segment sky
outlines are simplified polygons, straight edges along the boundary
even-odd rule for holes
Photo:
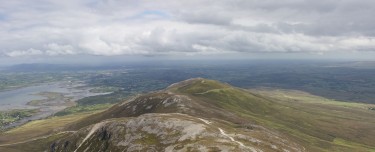
[[[336,59],[334,58],[375,60],[375,0],[369,0],[177,0],[31,0],[0,0],[0,63],[21,62],[41,62],[56,59],[70,61],[69,59],[82,59],[93,56],[97,58],[119,57],[172,58],[267,58],[273,59],[282,58],[297,58]]]

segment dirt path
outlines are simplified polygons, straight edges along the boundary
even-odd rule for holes
[[[221,134],[222,135],[230,139],[231,141],[236,143],[242,147],[249,149],[253,152],[257,152],[257,150],[255,148],[246,146],[241,142],[240,142],[236,140],[232,137],[230,135],[226,134],[224,130],[218,127],[219,130]],[[210,124],[213,123],[209,121],[201,118],[197,118],[206,124]]]

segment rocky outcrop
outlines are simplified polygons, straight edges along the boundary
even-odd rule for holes
[[[80,130],[80,131],[57,141],[51,146],[50,151],[60,152],[69,151],[81,152],[82,151],[171,151],[241,151],[248,152],[263,151],[303,151],[303,147],[297,144],[284,139],[276,134],[271,132],[262,135],[264,139],[257,138],[258,131],[252,132],[234,129],[229,125],[217,122],[194,117],[188,115],[175,113],[168,114],[147,114],[132,118],[114,119],[101,122]],[[263,140],[265,139],[269,140],[272,139],[273,143]]]

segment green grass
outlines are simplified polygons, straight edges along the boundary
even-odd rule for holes
[[[145,133],[145,137],[140,139],[137,140],[139,141],[135,142],[143,145],[147,145],[149,146],[151,145],[155,145],[159,144],[159,142],[157,136],[153,134],[149,134],[145,132],[144,135]]]
[[[362,104],[356,103],[340,102],[299,92],[260,92],[254,93],[220,84],[215,81],[206,81],[204,83],[200,80],[178,89],[179,93],[187,94],[195,97],[199,100],[207,102],[234,113],[249,120],[255,121],[260,124],[287,134],[291,136],[313,151],[330,151],[334,150],[345,151],[351,151],[359,149],[371,150],[375,148],[375,117],[375,112],[368,107],[374,107],[374,105]],[[351,145],[340,144],[336,139],[342,139]]]
[[[338,138],[335,138],[333,142],[335,143],[333,144],[340,145],[346,147],[351,147],[349,148],[357,149],[359,151],[368,151],[375,152],[375,148],[374,150],[373,147],[370,147],[366,145],[355,143],[342,139]]]
[[[62,133],[58,134],[53,134],[45,138],[37,139],[33,141],[22,143],[11,145],[4,146],[0,146],[0,151],[12,152],[16,152],[35,151],[44,151],[50,147],[50,145],[57,140],[62,138],[70,134],[71,133]]]
[[[252,91],[257,92],[266,96],[275,98],[283,100],[293,101],[293,100],[305,103],[319,104],[330,105],[346,107],[350,107],[363,108],[367,107],[370,108],[370,106],[374,106],[375,105],[361,103],[347,102],[336,101],[336,100],[324,98],[319,96],[312,95],[308,93],[300,91],[293,90],[273,89],[260,89],[258,90],[254,89],[250,91]]]
[[[99,104],[114,104],[119,102],[122,101],[128,97],[129,96],[121,92],[115,92],[113,93],[104,95],[94,96],[86,97],[75,102],[79,105],[82,106],[83,106]]]
[[[104,110],[112,106],[113,106],[113,104],[107,103],[106,104],[102,104],[86,105],[78,105],[71,107],[65,109],[61,111],[56,113],[55,116],[63,116],[67,115],[80,113],[87,112],[95,111],[100,110]]]
[[[46,135],[53,134],[51,133],[62,131],[64,130],[64,126],[78,121],[84,118],[100,111],[91,111],[93,112],[78,113],[78,114],[62,116],[58,117],[52,117],[45,119],[39,120],[35,120],[18,127],[2,133],[0,135],[0,144],[3,144],[19,142]]]
[[[215,89],[220,89],[228,87],[230,87],[221,83],[216,82],[218,81],[211,80],[201,79],[203,80],[199,80],[195,81],[187,86],[180,87],[177,91],[192,94],[196,94],[203,93],[210,90]]]
[[[113,92],[118,91],[121,89],[118,87],[114,87],[104,86],[100,86],[102,87],[98,87],[90,90],[90,92],[95,93],[102,93]]]

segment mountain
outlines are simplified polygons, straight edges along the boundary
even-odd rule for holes
[[[270,151],[276,149],[292,151],[302,151],[304,148],[291,139],[278,133],[246,120],[221,106],[219,101],[215,101],[208,99],[201,99],[200,96],[205,96],[213,92],[221,90],[225,92],[237,93],[235,89],[231,86],[210,80],[198,79],[191,79],[171,86],[164,90],[137,97],[127,102],[119,104],[104,112],[93,116],[69,127],[69,129],[76,129],[94,122],[95,124],[80,130],[76,133],[58,141],[52,147],[53,151],[75,150],[82,151],[86,149],[93,151],[104,151],[110,149],[114,151],[120,151],[124,149],[127,151],[141,151],[154,150],[159,151],[163,150],[170,151],[187,151],[202,150],[213,151],[218,150],[223,151],[227,150],[232,151],[256,151],[265,150]],[[255,96],[243,96],[255,102],[250,104],[257,104],[256,102],[266,102]],[[264,111],[258,107],[250,108],[256,112]],[[66,144],[69,143],[80,143],[79,145],[75,144]],[[219,95],[215,98],[221,98]],[[94,144],[98,146],[89,146]],[[108,120],[104,122],[100,120]]]
[[[91,115],[73,123],[68,124],[46,137],[28,142],[21,143],[9,148],[22,147],[30,147],[30,144],[39,145],[41,150],[56,152],[77,151],[370,151],[375,149],[375,111],[370,109],[373,105],[350,103],[345,103],[318,98],[312,95],[294,92],[293,96],[281,91],[248,90],[237,88],[221,82],[199,78],[186,80],[172,85],[165,89],[138,96],[118,104],[102,112]]]

